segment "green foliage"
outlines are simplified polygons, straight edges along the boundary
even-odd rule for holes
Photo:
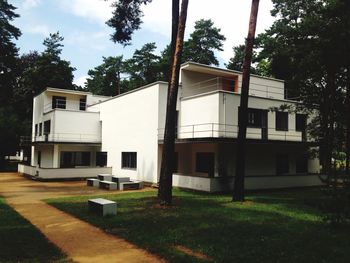
[[[215,55],[214,51],[222,51],[223,42],[227,39],[220,33],[221,29],[214,27],[214,22],[210,19],[201,19],[195,22],[194,31],[190,34],[190,38],[184,42],[184,46],[182,58],[182,61],[190,61],[197,62],[202,64],[211,65],[220,65]]]
[[[157,81],[160,77],[160,64],[159,66],[160,57],[155,54],[156,45],[153,41],[152,43],[148,43],[144,45],[141,49],[136,49],[132,57],[125,61],[125,71],[129,76],[129,89],[133,89]]]
[[[49,203],[60,209],[92,224],[111,234],[119,236],[149,251],[159,255],[170,262],[203,262],[202,260],[179,251],[175,246],[180,245],[208,256],[215,262],[348,262],[350,258],[350,253],[348,249],[350,245],[350,229],[346,227],[332,229],[325,227],[318,205],[324,197],[319,189],[279,191],[260,193],[247,195],[245,203],[232,203],[230,195],[205,194],[174,189],[174,207],[164,208],[157,206],[156,191],[145,192],[121,193],[105,197],[118,203],[118,216],[103,217],[88,213],[87,200],[92,197],[72,197],[61,199],[50,200]]]
[[[64,254],[51,243],[32,225],[6,204],[3,198],[0,198],[0,253],[0,261],[5,262],[69,262]]]
[[[132,35],[134,31],[139,29],[142,22],[141,19],[143,15],[141,8],[142,5],[152,2],[152,0],[117,0],[111,5],[114,7],[113,14],[112,18],[105,23],[116,31],[111,35],[111,39],[115,42],[126,45],[130,43]]]
[[[46,54],[52,57],[59,57],[62,51],[63,44],[61,43],[64,39],[63,37],[59,35],[59,32],[55,32],[57,33],[50,33],[50,37],[44,39],[43,45],[46,47],[44,54]]]
[[[95,94],[103,95],[108,96],[113,96],[118,94],[127,91],[122,87],[121,74],[125,72],[125,64],[123,60],[123,56],[118,56],[116,57],[103,57],[103,63],[92,70],[88,71],[89,78],[87,80],[86,86],[88,90]]]
[[[12,90],[11,88],[15,81],[16,59],[18,53],[18,49],[13,41],[19,38],[21,34],[20,30],[16,27],[11,24],[12,21],[19,16],[19,15],[14,12],[16,8],[13,5],[9,4],[7,0],[0,0],[0,105],[3,105],[4,103],[8,103],[8,99],[12,96]]]

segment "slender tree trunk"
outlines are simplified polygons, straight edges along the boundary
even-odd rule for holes
[[[236,170],[234,182],[233,201],[244,201],[244,182],[245,174],[246,152],[246,132],[247,128],[248,108],[249,85],[250,79],[250,70],[252,58],[253,45],[255,36],[255,32],[256,28],[258,11],[259,7],[259,0],[252,0],[251,12],[250,16],[248,36],[246,42],[245,52],[243,66],[243,75],[241,92],[240,103],[240,107],[238,112],[239,116],[238,125],[239,129],[238,132],[237,147],[236,166]]]
[[[181,62],[181,57],[183,46],[184,35],[187,16],[188,0],[182,0],[180,17],[179,18],[179,23],[176,40],[175,50],[171,67],[171,74],[170,85],[168,91],[167,102],[166,119],[165,126],[163,147],[161,169],[159,183],[158,196],[160,204],[165,205],[170,205],[172,201],[172,181],[173,165],[175,141],[175,127],[176,107],[178,91],[180,66]]]
[[[347,108],[345,116],[346,116],[346,174],[349,175],[350,163],[350,65],[347,69],[347,75],[346,94],[346,106]]]

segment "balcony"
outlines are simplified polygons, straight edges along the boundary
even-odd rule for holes
[[[177,128],[177,139],[188,139],[211,138],[238,138],[238,125],[229,125],[217,123],[202,123],[204,124],[185,125]],[[303,132],[293,130],[283,131],[277,131],[273,128],[252,128],[248,127],[247,130],[246,138],[256,140],[285,141],[300,142],[305,141],[305,137]],[[164,128],[158,130],[158,140],[163,140],[164,134]]]
[[[34,142],[66,142],[89,143],[101,143],[101,125],[99,112],[73,111],[62,109],[57,108],[45,114],[43,121],[45,128],[45,123],[45,122],[50,121],[49,129],[48,127],[47,130],[43,129],[40,133],[40,124],[37,133],[32,140]]]
[[[230,79],[221,77],[216,77],[204,81],[198,82],[192,85],[183,86],[181,97],[183,98],[215,91],[228,91],[233,92],[239,94],[240,90],[238,83],[235,83],[239,80]],[[261,80],[261,79],[252,77],[250,81],[249,94],[250,96],[254,96],[266,98],[284,99],[284,87],[283,83],[278,82],[265,79]]]

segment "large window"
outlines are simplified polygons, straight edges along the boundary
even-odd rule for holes
[[[279,175],[288,174],[289,172],[289,159],[287,154],[278,154],[276,157],[276,174]]]
[[[306,126],[307,116],[304,114],[296,114],[296,131],[304,132],[306,130]]]
[[[209,177],[213,177],[214,176],[215,158],[215,154],[210,152],[199,152],[197,153],[196,154],[196,172],[203,173],[207,173]]]
[[[60,167],[63,168],[72,168],[78,166],[90,166],[90,162],[91,154],[90,152],[68,152],[63,151],[61,154]]]
[[[137,152],[122,152],[122,154],[121,167],[124,168],[136,169],[137,167]]]
[[[288,112],[278,112],[277,110],[276,115],[276,130],[283,131],[288,131]]]
[[[66,109],[66,97],[60,96],[53,96],[52,99],[52,109],[58,108],[62,109]]]
[[[97,152],[96,155],[96,166],[103,167],[105,167],[107,164],[107,152]]]
[[[44,122],[44,132],[43,130],[44,134],[45,135],[50,134],[51,128],[51,122],[52,121],[48,120]]]

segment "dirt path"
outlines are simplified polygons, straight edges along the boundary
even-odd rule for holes
[[[22,177],[15,173],[0,173],[0,195],[6,198],[6,201],[19,213],[39,229],[49,240],[55,244],[74,261],[79,262],[163,262],[163,260],[141,249],[118,237],[110,235],[91,225],[59,210],[44,203],[42,199],[48,198],[79,195],[102,194],[106,194],[106,191],[101,190],[94,188],[87,188],[84,181],[76,182],[37,182]]]

